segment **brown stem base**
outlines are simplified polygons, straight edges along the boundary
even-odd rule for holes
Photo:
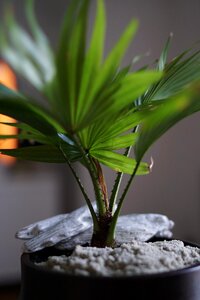
[[[108,213],[104,216],[99,218],[99,230],[93,233],[93,235],[91,241],[91,246],[93,247],[104,248],[108,246],[110,247],[114,247],[115,246],[115,242],[114,238],[113,241],[109,242],[108,241],[108,237],[110,225],[112,220],[112,216],[111,213]]]

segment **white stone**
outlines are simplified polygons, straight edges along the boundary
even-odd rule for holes
[[[34,252],[50,246],[55,246],[60,249],[73,249],[76,245],[88,243],[91,239],[92,233],[92,220],[87,206],[84,206],[72,212],[73,213],[59,215],[48,219],[37,222],[19,230],[16,234],[17,238],[25,240],[23,251],[26,252]],[[158,237],[170,238],[172,235],[171,230],[174,225],[173,221],[169,220],[166,216],[158,214],[131,214],[124,216],[120,216],[116,228],[116,241],[119,245],[125,242],[131,242],[135,240],[146,241],[155,236]]]

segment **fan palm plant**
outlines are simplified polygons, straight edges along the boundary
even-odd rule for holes
[[[193,52],[189,50],[182,53],[167,64],[167,57],[171,38],[169,38],[154,69],[144,68],[137,71],[132,71],[132,63],[125,67],[121,67],[121,63],[126,51],[136,32],[138,24],[136,20],[131,21],[118,41],[108,55],[104,58],[105,20],[105,9],[103,0],[97,0],[96,15],[92,33],[88,44],[86,43],[87,37],[87,24],[90,0],[73,0],[66,13],[60,35],[58,46],[53,50],[46,36],[38,24],[34,14],[33,0],[26,0],[26,14],[31,32],[31,36],[18,24],[11,10],[6,11],[4,23],[1,27],[0,42],[0,51],[3,58],[12,66],[15,71],[23,77],[39,91],[45,103],[43,105],[31,97],[11,90],[0,84],[0,113],[15,118],[18,122],[5,125],[18,127],[19,132],[16,136],[10,135],[0,137],[2,139],[16,138],[20,140],[27,139],[35,142],[32,146],[10,149],[1,149],[2,154],[28,160],[52,163],[64,163],[68,165],[85,199],[91,214],[93,222],[93,233],[91,245],[102,247],[115,245],[115,229],[118,217],[127,192],[135,175],[144,175],[150,172],[151,166],[142,160],[143,156],[152,143],[157,139],[168,129],[180,120],[200,109],[199,90],[198,84],[190,84],[200,79],[200,58],[199,51]],[[88,171],[94,188],[97,210],[93,208],[93,203],[87,193],[74,167],[75,162],[81,163]],[[116,178],[110,195],[108,195],[102,165],[109,167],[116,173]],[[130,176],[122,195],[117,197],[124,172]]]

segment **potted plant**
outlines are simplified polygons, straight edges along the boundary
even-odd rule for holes
[[[19,133],[15,136],[1,136],[1,138],[15,138],[32,141],[29,146],[12,149],[1,149],[2,154],[28,160],[53,163],[64,163],[68,165],[86,201],[94,225],[90,243],[91,247],[116,248],[115,229],[126,194],[135,176],[149,174],[152,165],[142,161],[145,153],[157,139],[180,120],[200,110],[199,91],[200,68],[198,52],[185,51],[168,63],[167,58],[170,41],[170,37],[153,69],[145,68],[136,71],[132,71],[132,64],[121,68],[121,62],[127,48],[137,30],[137,21],[131,21],[119,40],[104,60],[103,55],[105,32],[105,9],[103,0],[97,0],[97,10],[92,33],[87,46],[87,23],[90,0],[73,0],[66,13],[60,35],[58,46],[54,52],[47,38],[39,26],[33,12],[33,0],[27,0],[26,5],[26,13],[32,36],[28,35],[16,21],[9,9],[6,14],[5,25],[1,30],[0,41],[1,55],[18,73],[24,77],[40,92],[43,101],[39,103],[31,97],[9,89],[2,85],[0,87],[0,113],[15,118],[18,122],[5,125],[19,128]],[[39,261],[50,253],[58,254],[54,247],[31,254],[22,254],[22,290],[21,299],[81,299],[86,293],[88,299],[100,299],[132,294],[135,299],[161,299],[199,300],[200,265],[197,265],[180,270],[148,275],[119,276],[115,278],[107,276],[103,277],[88,277],[71,275],[47,270],[34,264],[32,260]],[[74,167],[74,162],[79,162],[87,169],[94,188],[96,208],[86,192]],[[116,177],[111,194],[108,195],[102,164],[116,172]],[[124,173],[130,176],[121,197],[117,197]]]

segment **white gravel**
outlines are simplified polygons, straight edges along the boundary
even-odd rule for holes
[[[137,274],[145,274],[162,272],[179,269],[195,264],[200,263],[200,248],[185,246],[182,241],[172,240],[173,241],[156,242],[152,243],[140,242],[136,241],[129,244],[124,244],[119,247],[114,249],[110,248],[98,248],[77,246],[71,256],[57,256],[49,257],[48,261],[38,264],[51,269],[69,273],[70,274],[74,274],[86,276],[120,276],[122,275],[129,276]]]

